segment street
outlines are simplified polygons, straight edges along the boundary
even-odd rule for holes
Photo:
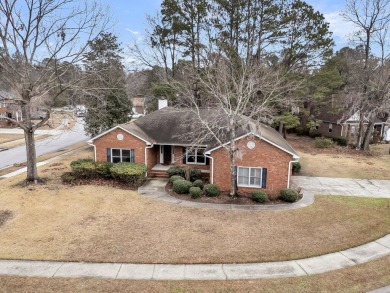
[[[72,129],[60,131],[51,137],[36,142],[36,147],[37,157],[45,154],[50,153],[87,140],[88,136],[85,135],[84,130],[83,119],[78,119],[76,124]],[[5,151],[0,152],[0,169],[12,165],[16,163],[21,163],[26,161],[26,149],[25,144]]]

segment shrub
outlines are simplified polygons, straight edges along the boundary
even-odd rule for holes
[[[171,177],[175,175],[177,175],[183,177],[185,176],[185,172],[183,168],[177,167],[170,167],[167,171],[167,172],[170,178]]]
[[[179,180],[184,180],[184,178],[180,176],[176,175],[172,175],[174,176],[170,177],[170,183],[174,184],[173,183],[174,181]]]
[[[75,183],[75,182],[77,179],[75,175],[73,174],[75,173],[70,172],[66,172],[61,175],[62,182],[65,184],[71,184]]]
[[[260,203],[264,203],[268,201],[269,201],[268,196],[266,193],[267,192],[261,191],[255,191],[251,193],[252,200],[253,200]]]
[[[342,146],[347,146],[348,144],[348,143],[347,139],[346,139],[342,137],[338,137],[334,138],[331,138],[337,145]]]
[[[189,190],[189,192],[192,198],[199,198],[202,194],[202,190],[198,187],[191,187]]]
[[[329,148],[333,146],[334,144],[333,140],[329,138],[322,137],[319,137],[315,138],[315,147],[318,148]]]
[[[219,195],[219,189],[216,185],[212,184],[208,184],[204,186],[204,192],[206,196],[211,197],[215,197]]]
[[[301,167],[300,163],[298,162],[293,162],[292,169],[293,174],[296,174],[300,173]]]
[[[195,182],[193,181],[199,180],[203,177],[202,176],[201,170],[197,169],[191,169],[190,174],[190,181]]]
[[[93,159],[80,159],[78,160],[72,161],[70,165],[73,172],[77,177],[86,178],[91,178],[96,176],[96,167],[95,163]]]
[[[111,172],[110,169],[114,164],[110,162],[96,162],[95,165],[96,170],[96,174],[101,177],[108,178],[112,177],[111,176]]]
[[[173,191],[177,193],[178,194],[188,194],[189,190],[192,186],[191,182],[186,180],[177,180],[173,182]]]
[[[140,186],[141,186],[145,179],[147,168],[145,165],[141,164],[122,162],[123,163],[119,163],[113,164],[113,165],[110,169],[111,174],[113,178],[117,180],[130,185],[131,187],[136,188]]]
[[[287,202],[293,202],[297,201],[298,197],[298,192],[296,190],[292,189],[282,189],[280,193],[280,199]]]
[[[296,135],[301,136],[305,135],[306,134],[304,129],[300,126],[299,126],[295,128],[295,131]]]
[[[196,180],[193,182],[193,186],[196,187],[200,187],[198,188],[203,189],[204,185],[204,182],[203,181],[199,179],[200,180]]]

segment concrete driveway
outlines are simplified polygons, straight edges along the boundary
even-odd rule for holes
[[[297,176],[293,176],[293,188],[302,188],[303,194],[324,195],[334,195],[357,196],[362,197],[385,198],[390,198],[390,180],[378,180],[360,179],[338,178],[317,177]]]

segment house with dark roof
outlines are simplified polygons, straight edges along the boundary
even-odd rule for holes
[[[144,164],[148,167],[148,177],[163,176],[168,168],[172,166],[178,166],[201,170],[204,176],[212,183],[218,185],[221,190],[230,191],[230,163],[228,151],[225,147],[229,142],[222,134],[218,140],[213,135],[204,135],[200,140],[201,119],[214,119],[224,125],[225,114],[216,109],[201,109],[197,115],[191,110],[166,107],[131,122],[119,125],[91,139],[88,143],[95,147],[95,161],[124,162],[132,162]],[[250,121],[247,127],[237,127],[236,132],[236,161],[238,190],[245,192],[262,189],[271,195],[278,195],[281,189],[290,187],[292,168],[292,162],[300,158],[296,152],[276,130],[264,124]]]

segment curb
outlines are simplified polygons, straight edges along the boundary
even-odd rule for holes
[[[142,264],[120,263],[97,263],[75,262],[32,261],[12,260],[0,260],[0,275],[7,276],[39,277],[54,278],[58,277],[65,278],[90,278],[136,280],[239,280],[271,278],[284,278],[314,275],[349,267],[368,262],[385,256],[390,255],[390,233],[388,235],[377,240],[363,245],[338,252],[310,258],[289,261],[258,263],[232,264]]]

